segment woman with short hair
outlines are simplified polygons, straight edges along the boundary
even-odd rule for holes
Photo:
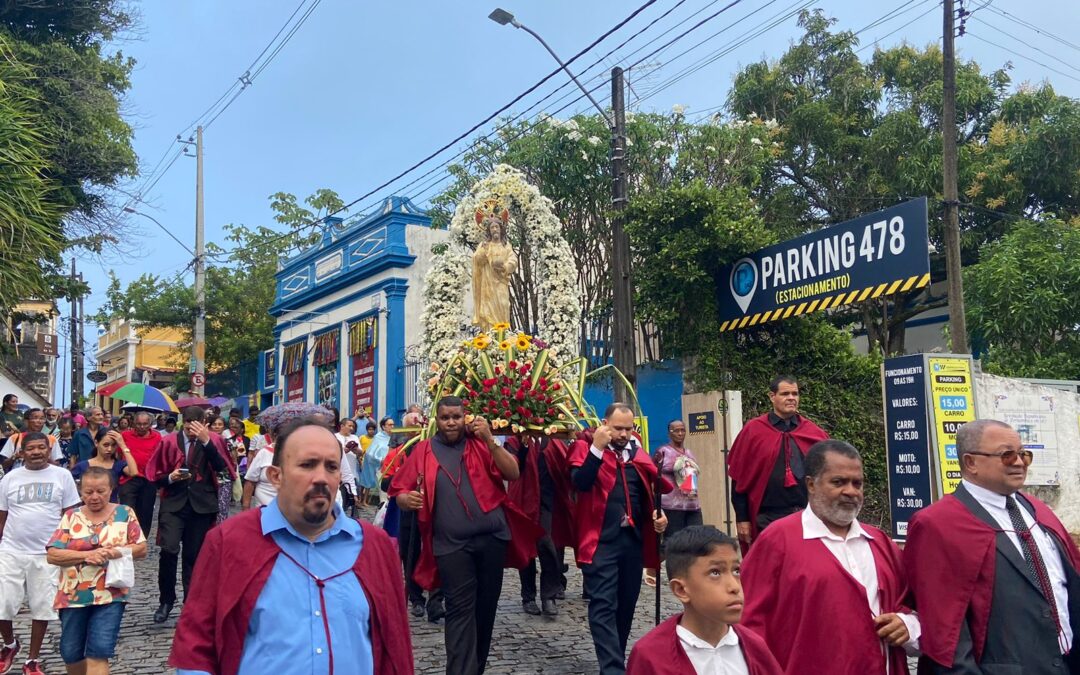
[[[83,474],[80,489],[83,506],[70,509],[63,516],[47,547],[48,563],[61,567],[58,589],[54,605],[59,612],[61,622],[60,653],[69,673],[85,673],[89,675],[108,675],[110,659],[114,654],[129,589],[109,587],[105,584],[108,561],[120,559],[127,548],[134,560],[146,557],[146,541],[133,510],[126,506],[110,502],[110,496],[116,489],[114,472],[92,464]]]

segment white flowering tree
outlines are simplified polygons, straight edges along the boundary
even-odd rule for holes
[[[460,198],[449,226],[450,242],[436,255],[431,269],[425,279],[422,342],[427,360],[432,363],[445,363],[471,331],[464,301],[471,277],[471,257],[483,239],[483,226],[476,221],[475,214],[488,200],[499,200],[511,214],[510,241],[521,262],[511,293],[512,323],[517,331],[532,332],[548,345],[551,360],[560,363],[578,358],[581,310],[571,249],[563,237],[563,229],[550,200],[526,180],[523,172],[501,163]]]

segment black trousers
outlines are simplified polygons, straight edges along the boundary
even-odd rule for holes
[[[415,511],[406,511],[400,510],[398,538],[399,555],[402,561],[405,580],[407,600],[411,604],[424,603],[424,589],[413,580],[413,573],[420,556],[422,542]],[[430,592],[427,601],[426,608],[430,618],[434,607],[442,602],[442,593],[440,588]]]
[[[182,552],[182,583],[185,599],[190,585],[192,572],[206,535],[217,520],[217,512],[206,514],[195,513],[190,504],[186,504],[177,512],[159,512],[158,521],[158,538],[161,548],[158,579],[159,587],[159,601],[164,604],[176,604],[176,592],[175,588],[177,564]]]
[[[486,535],[473,538],[461,551],[435,557],[446,608],[444,639],[446,654],[446,675],[478,675],[484,672],[490,648],[493,628],[503,581],[503,566],[508,542]]]
[[[157,494],[157,489],[154,483],[142,476],[135,476],[119,487],[118,496],[121,504],[128,506],[134,510],[139,523],[145,537],[149,537]]]
[[[671,510],[665,509],[664,512],[668,519],[668,525],[663,535],[664,544],[668,538],[673,536],[678,532],[687,527],[701,525],[703,524],[703,519],[701,511]]]
[[[550,511],[541,510],[540,517],[540,523],[547,534],[537,542],[538,557],[530,560],[529,565],[519,571],[522,602],[536,601],[536,593],[537,559],[539,559],[540,575],[540,594],[541,600],[550,600],[555,598],[559,592],[565,589],[565,578],[563,574],[563,561],[550,536],[552,516]]]
[[[632,528],[621,528],[619,535],[612,540],[599,543],[591,564],[582,567],[584,588],[589,597],[588,618],[601,675],[612,675],[625,673],[625,651],[642,582],[643,562],[642,542]]]

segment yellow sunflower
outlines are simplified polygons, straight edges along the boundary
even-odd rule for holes
[[[510,329],[510,324],[506,322],[495,323],[492,329],[495,331],[502,331]]]
[[[486,349],[491,343],[491,339],[484,333],[481,333],[472,339],[472,346],[477,349],[480,350]]]
[[[530,347],[531,343],[531,337],[527,335],[522,333],[517,336],[516,342],[516,346],[517,350],[521,351],[525,351]]]
[[[507,351],[512,347],[511,343],[507,340],[502,340],[498,345],[499,349],[503,351]]]

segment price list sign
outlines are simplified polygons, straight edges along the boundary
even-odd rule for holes
[[[930,457],[930,440],[926,399],[926,367],[922,354],[885,359],[883,366],[883,393],[892,535],[897,541],[906,539],[908,523],[915,512],[932,503],[932,483]]]
[[[965,423],[976,419],[975,400],[972,378],[970,357],[927,357],[934,436],[935,436],[941,496],[952,493],[960,482],[960,467],[956,446],[956,431]]]

